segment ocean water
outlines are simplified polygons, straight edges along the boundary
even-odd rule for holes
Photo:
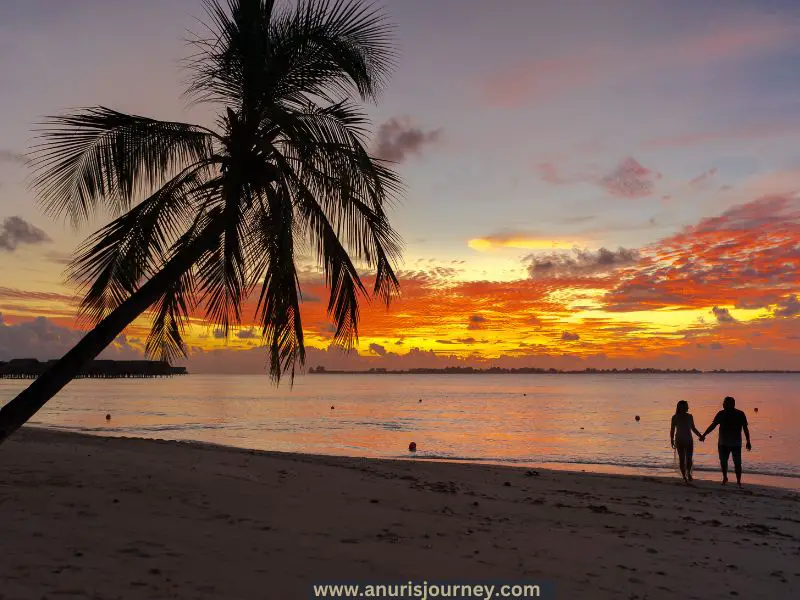
[[[677,401],[685,398],[701,432],[711,422],[725,395],[733,395],[749,419],[754,449],[743,457],[748,480],[800,489],[800,374],[609,375],[305,375],[276,389],[266,376],[194,375],[165,379],[73,381],[34,418],[31,424],[93,434],[201,441],[255,449],[370,457],[409,458],[408,443],[417,442],[416,460],[435,459],[522,465],[540,465],[578,470],[676,475],[676,458],[669,444],[669,424]],[[703,443],[695,442],[695,460],[699,478],[717,478],[716,431]],[[9,400],[30,382],[0,379],[0,404]]]

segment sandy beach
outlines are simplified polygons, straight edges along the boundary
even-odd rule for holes
[[[309,598],[312,583],[331,581],[484,580],[555,581],[559,598],[635,599],[686,598],[795,598],[800,591],[800,496],[794,492],[754,486],[741,490],[704,481],[691,489],[674,480],[412,461],[391,461],[268,453],[174,442],[96,437],[26,428],[0,449],[0,508],[3,518],[0,569],[0,598]]]

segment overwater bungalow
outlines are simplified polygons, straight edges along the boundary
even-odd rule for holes
[[[141,378],[168,377],[188,374],[186,367],[175,367],[164,361],[132,360],[121,361],[111,360],[93,360],[75,378]],[[34,379],[41,375],[56,361],[52,360],[43,362],[36,359],[13,359],[7,362],[0,361],[0,378],[11,379]]]

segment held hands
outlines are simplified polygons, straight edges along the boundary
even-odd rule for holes
[[[705,440],[705,435],[700,435],[699,438],[698,438],[700,442],[704,442]]]

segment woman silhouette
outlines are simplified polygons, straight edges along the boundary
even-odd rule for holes
[[[689,412],[688,401],[682,400],[677,403],[676,411],[671,420],[670,439],[672,448],[676,448],[679,458],[680,470],[684,480],[687,484],[692,481],[692,474],[693,442],[692,431],[700,438],[701,434],[696,428],[692,416]]]

